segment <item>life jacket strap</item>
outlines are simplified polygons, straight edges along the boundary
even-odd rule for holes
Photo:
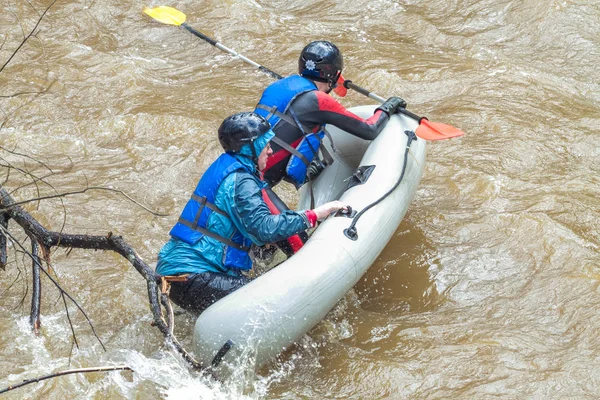
[[[249,252],[250,247],[239,244],[227,238],[221,236],[207,229],[201,227],[194,223],[184,219],[180,218],[178,222],[195,231],[197,231],[203,234],[227,245],[228,246],[232,247],[245,252]]]
[[[299,158],[307,167],[309,166],[310,162],[306,157],[295,148],[280,138],[276,136],[275,136],[270,140],[272,141],[276,144],[283,148],[285,150]]]
[[[268,121],[272,116],[276,116],[289,124],[297,127],[305,137],[310,130],[302,124],[300,122],[291,108],[288,109],[292,115],[292,117],[279,111],[276,106],[270,107],[263,104],[257,104],[256,108],[264,110],[270,113],[265,117]],[[276,136],[271,140],[290,153],[301,159],[302,162],[308,167],[310,163],[307,158],[290,145]],[[331,165],[334,161],[332,156],[328,152],[323,144],[321,139],[319,137],[319,148],[323,156],[323,161],[325,161],[325,165]],[[325,135],[326,135],[335,151],[335,147],[331,135],[324,128],[323,131]],[[311,150],[318,159],[318,151],[311,147]]]
[[[200,205],[193,222],[180,218],[178,222],[195,231],[197,231],[205,235],[236,249],[247,252],[250,250],[250,247],[244,246],[237,243],[230,239],[221,236],[205,228],[198,226],[198,224],[203,208],[206,207],[222,216],[229,217],[227,213],[219,208],[211,202],[208,202],[206,196],[199,196],[195,194],[192,194],[191,199],[199,203]]]
[[[208,202],[206,197],[202,196],[199,196],[195,194],[192,194],[191,199],[194,200],[200,204],[202,205],[199,209],[197,217],[195,220],[196,224],[199,218],[199,214],[201,213],[203,207],[205,206],[212,210],[213,211],[218,213],[224,216],[228,216],[228,214],[224,211],[220,209],[215,205],[212,203]]]
[[[332,165],[334,161],[333,157],[331,155],[321,141],[320,151],[321,150],[323,157],[326,163],[326,165]],[[332,149],[334,153],[338,151],[337,150],[334,144],[331,134],[330,134],[324,126],[322,130],[323,131],[325,135],[328,139],[331,145]]]
[[[283,120],[289,124],[297,127],[304,133],[310,130],[300,123],[289,116],[280,112],[276,106],[270,107],[263,104],[257,104],[256,108],[262,109],[270,113],[264,118],[268,120],[273,116],[276,116]]]

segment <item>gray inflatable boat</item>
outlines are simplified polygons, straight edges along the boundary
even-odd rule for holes
[[[328,127],[334,146],[324,140],[335,161],[312,183],[315,205],[338,199],[349,205],[358,213],[365,210],[355,224],[355,230],[347,231],[354,219],[347,216],[331,216],[321,223],[298,253],[240,289],[215,303],[199,316],[195,325],[193,347],[195,356],[206,365],[211,365],[216,376],[223,378],[255,370],[293,344],[318,323],[357,282],[380,254],[400,224],[414,196],[422,175],[426,151],[426,142],[420,138],[410,141],[405,131],[415,131],[417,122],[402,115],[394,115],[375,141],[365,141],[333,127]],[[303,185],[297,209],[310,209],[311,196],[309,185]],[[376,106],[361,106],[350,109],[356,114],[366,118],[372,115]],[[389,196],[370,207],[389,191]],[[395,187],[405,167],[405,171],[399,185]]]

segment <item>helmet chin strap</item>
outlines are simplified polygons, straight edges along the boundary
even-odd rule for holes
[[[328,94],[337,87],[339,78],[341,75],[341,71],[338,71],[334,80],[332,81],[329,80],[327,81],[329,88],[326,92]]]

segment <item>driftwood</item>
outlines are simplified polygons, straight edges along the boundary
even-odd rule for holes
[[[181,345],[173,334],[174,325],[173,310],[168,297],[168,289],[169,285],[165,278],[158,275],[143,261],[129,244],[120,236],[114,235],[110,232],[106,236],[68,234],[50,231],[45,228],[18,204],[13,199],[7,191],[0,184],[0,264],[4,259],[5,266],[7,254],[6,241],[10,240],[18,246],[22,246],[11,236],[7,223],[11,220],[18,224],[31,239],[33,251],[28,253],[32,260],[34,269],[34,287],[30,320],[34,330],[39,329],[39,305],[41,289],[39,285],[39,272],[44,273],[59,289],[65,302],[65,295],[76,304],[81,312],[87,317],[82,309],[69,294],[65,292],[46,270],[41,265],[41,258],[50,266],[50,251],[52,247],[74,248],[95,250],[114,251],[127,259],[146,281],[150,308],[154,319],[153,325],[157,326],[169,345],[174,349],[196,370],[207,372],[206,368],[189,354]],[[41,251],[43,257],[38,256],[38,246]],[[38,278],[35,273],[37,269]]]

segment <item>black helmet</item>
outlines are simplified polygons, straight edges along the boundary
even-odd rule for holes
[[[270,130],[270,125],[268,121],[258,114],[251,112],[241,112],[228,117],[223,121],[218,130],[218,136],[220,144],[226,152],[239,153],[244,144],[251,143],[257,138]],[[252,149],[254,154],[254,145]]]
[[[328,41],[313,41],[303,49],[299,58],[299,74],[305,77],[316,81],[327,82],[332,86],[335,85],[343,68],[343,58],[341,53],[337,47],[332,43]]]

